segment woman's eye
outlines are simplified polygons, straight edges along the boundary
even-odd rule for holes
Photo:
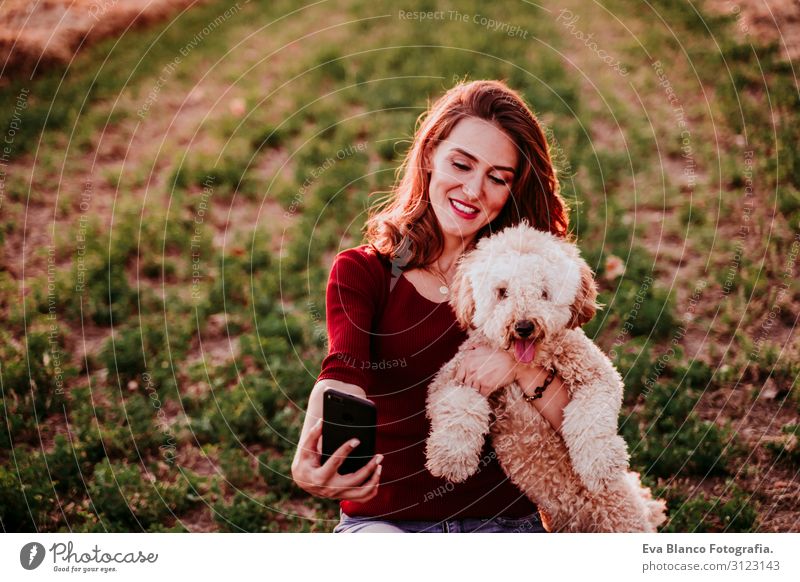
[[[505,287],[499,287],[501,288],[497,288],[497,295],[498,299],[504,299],[508,297],[507,290]]]
[[[457,162],[453,162],[452,165],[458,169],[464,171],[469,169],[469,166]]]
[[[503,185],[504,187],[507,183],[506,181],[500,178],[494,176],[490,176],[490,180],[494,183],[498,185]]]

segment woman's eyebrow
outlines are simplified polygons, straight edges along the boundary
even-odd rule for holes
[[[477,157],[472,154],[461,148],[456,147],[452,150],[460,153],[474,161],[477,162],[479,161]],[[507,171],[515,175],[516,175],[515,169],[510,167],[504,166],[490,166],[497,170],[502,170]]]

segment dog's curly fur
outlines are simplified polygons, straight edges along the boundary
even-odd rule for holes
[[[476,472],[484,439],[489,432],[500,464],[512,481],[540,507],[550,531],[609,532],[653,532],[665,519],[665,502],[653,499],[649,490],[641,485],[638,474],[629,471],[627,445],[617,433],[617,422],[623,395],[623,381],[611,362],[579,327],[595,316],[597,291],[592,272],[573,244],[523,223],[481,240],[459,263],[450,300],[460,324],[471,331],[456,356],[441,369],[429,388],[426,411],[432,425],[426,446],[427,468],[432,474],[458,483]],[[478,344],[513,352],[518,335],[514,327],[519,320],[534,323],[533,339],[536,346],[533,364],[555,369],[566,385],[570,400],[565,408],[560,436],[529,402],[522,400],[523,392],[516,382],[485,397],[473,388],[460,385],[453,377],[466,349]]]

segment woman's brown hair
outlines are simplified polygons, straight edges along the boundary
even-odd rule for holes
[[[446,139],[459,121],[467,117],[474,117],[494,123],[512,139],[518,149],[520,164],[507,203],[496,218],[476,233],[473,244],[486,235],[519,223],[525,217],[534,227],[566,238],[568,226],[567,208],[559,193],[558,183],[545,136],[536,118],[519,94],[500,81],[479,80],[466,83],[461,82],[450,89],[419,117],[413,143],[397,172],[397,181],[387,200],[374,207],[365,227],[367,240],[378,252],[390,258],[398,267],[406,269],[428,266],[438,258],[443,248],[443,238],[429,196],[430,173],[425,167],[425,159],[441,141]]]

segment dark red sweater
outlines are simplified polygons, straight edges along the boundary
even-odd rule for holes
[[[536,508],[507,478],[500,467],[488,439],[484,446],[478,472],[464,482],[455,485],[431,475],[425,467],[425,442],[430,428],[424,412],[428,385],[441,367],[452,358],[467,335],[460,329],[449,303],[436,303],[421,296],[405,277],[369,245],[362,246],[340,252],[334,260],[327,288],[326,305],[329,351],[323,362],[319,379],[334,379],[360,386],[377,406],[377,452],[385,455],[378,495],[366,503],[342,501],[340,506],[347,514],[355,516],[382,516],[388,519],[441,520],[465,517],[520,517],[534,512]]]

